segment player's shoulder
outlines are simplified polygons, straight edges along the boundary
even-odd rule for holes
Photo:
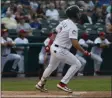
[[[85,40],[81,38],[78,40],[81,41],[85,42]]]
[[[8,37],[7,38],[8,41],[12,41],[12,38]]]
[[[17,39],[16,37],[14,41],[20,41],[21,40],[18,36]]]
[[[66,23],[67,27],[73,29],[78,30],[77,26],[76,25],[72,20],[68,18],[68,19],[63,20],[62,23]]]
[[[94,40],[101,40],[100,37],[98,37]]]

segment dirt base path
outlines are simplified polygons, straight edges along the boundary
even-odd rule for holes
[[[99,92],[101,91],[96,92],[96,91],[93,92],[89,91],[91,92],[81,91],[77,91],[72,93],[68,93],[60,91],[50,91],[47,93],[45,93],[37,91],[2,91],[2,98],[112,98],[111,93],[112,92],[105,91]]]

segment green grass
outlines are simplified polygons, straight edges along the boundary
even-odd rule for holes
[[[111,88],[111,82],[110,78],[103,78],[99,77],[101,78],[77,78],[70,81],[68,85],[71,89],[78,91],[109,91],[111,90],[110,86]],[[6,91],[35,91],[35,87],[34,87],[36,83],[36,79],[34,78],[35,79],[31,79],[25,78],[27,79],[2,79],[2,92],[3,90]],[[56,88],[56,84],[60,81],[55,79],[51,79],[47,81],[47,85],[46,85],[49,90],[59,90]]]

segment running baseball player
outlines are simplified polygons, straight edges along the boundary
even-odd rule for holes
[[[68,17],[68,19],[62,21],[56,28],[56,30],[57,34],[55,39],[52,45],[51,46],[51,50],[50,48],[51,54],[51,56],[50,61],[48,66],[45,70],[41,79],[36,85],[36,88],[41,91],[46,91],[45,87],[46,81],[47,79],[50,75],[58,66],[60,62],[63,62],[68,64],[72,66],[69,68],[67,73],[66,74],[57,85],[58,88],[64,91],[72,93],[71,92],[73,91],[67,87],[67,85],[70,80],[74,75],[81,67],[82,65],[79,60],[78,60],[76,56],[75,56],[69,51],[72,45],[78,50],[82,52],[84,55],[89,56],[90,56],[90,53],[82,48],[79,44],[77,38],[78,40],[78,29],[75,23],[79,18],[80,20],[81,13],[80,15],[80,11],[82,11],[82,9],[81,9],[77,6],[75,5],[73,5],[69,7],[66,10],[66,14]]]
[[[15,54],[11,53],[11,49],[14,45],[15,47],[15,45],[14,41],[10,38],[8,36],[8,30],[7,29],[3,29],[2,31],[1,29],[1,42],[0,40],[1,44],[1,71],[3,72],[4,67],[7,61],[12,60],[14,60],[14,62],[12,66],[12,69],[15,70],[17,65],[20,60],[21,57],[17,54]]]
[[[20,77],[24,77],[25,75],[21,73],[24,73],[24,47],[16,47],[15,49],[17,54],[20,55],[21,58],[19,62],[18,63],[18,75],[16,76]],[[20,30],[18,33],[18,37],[13,41],[17,44],[28,44],[29,43],[27,37],[26,39],[27,33],[27,32],[23,30]],[[29,48],[29,47],[28,46],[28,48]]]
[[[87,33],[83,33],[81,36],[81,39],[79,39],[79,43],[83,48],[87,50],[91,43],[92,45],[93,43],[93,41],[89,39],[88,38],[88,34]],[[76,56],[79,60],[81,62],[82,66],[78,72],[78,76],[83,76],[83,71],[86,64],[86,59],[84,57],[83,53],[82,53],[79,51],[77,51]]]
[[[108,47],[110,43],[105,37],[105,33],[104,32],[100,32],[99,35],[100,36],[96,38],[94,42],[94,47],[92,47],[91,53],[91,57],[94,61],[94,75],[98,75],[96,74],[100,72],[100,70],[101,64],[103,60],[102,61],[101,55],[103,51],[104,48]]]

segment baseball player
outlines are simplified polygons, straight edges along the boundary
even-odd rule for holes
[[[94,61],[94,72],[95,70],[94,75],[97,75],[98,72],[100,72],[100,69],[102,61],[103,61],[101,57],[102,52],[104,48],[108,47],[110,43],[105,37],[105,33],[104,32],[100,32],[99,35],[100,36],[96,38],[94,42],[94,47],[92,47],[91,53],[91,57]]]
[[[21,57],[17,54],[15,54],[11,53],[11,49],[14,45],[15,47],[15,45],[14,41],[10,38],[8,36],[8,30],[7,29],[3,29],[2,31],[1,29],[1,42],[0,40],[1,44],[1,71],[3,72],[4,67],[7,61],[12,60],[14,60],[14,62],[12,66],[12,69],[15,70],[17,65],[20,60]]]
[[[18,63],[18,74],[19,72],[18,77],[25,77],[23,76],[25,75],[20,73],[24,73],[24,47],[17,47],[15,48],[18,55],[20,55],[21,58],[19,62]],[[29,43],[27,37],[26,39],[27,32],[23,30],[20,30],[18,33],[18,37],[13,41],[17,44],[28,44]]]
[[[44,45],[41,50],[39,54],[39,60],[40,68],[39,75],[39,79],[41,79],[41,77],[44,71],[44,65],[47,65],[49,63],[50,55],[50,47],[52,44],[55,38],[56,34],[55,33],[51,33],[48,38],[46,38],[45,42],[44,40]]]
[[[89,56],[90,56],[90,53],[82,48],[79,44],[77,38],[78,40],[78,29],[75,23],[79,18],[80,20],[81,13],[80,15],[80,11],[82,11],[78,6],[74,5],[71,6],[66,9],[66,14],[68,17],[68,19],[66,19],[61,22],[60,23],[56,28],[56,30],[57,34],[55,39],[50,49],[51,53],[50,61],[48,67],[46,68],[40,81],[36,84],[36,88],[41,91],[46,91],[45,87],[46,81],[47,79],[50,75],[58,66],[60,62],[66,63],[70,65],[71,65],[66,74],[57,85],[58,88],[64,91],[72,93],[71,92],[73,91],[67,87],[67,85],[70,80],[74,75],[81,67],[81,63],[80,62],[77,58],[77,57],[72,54],[69,50],[70,49],[72,45],[78,50],[82,52],[84,55]]]
[[[89,45],[94,43],[93,42],[93,40],[92,42],[89,38],[88,40],[88,34],[87,33],[83,33],[81,37],[81,39],[79,39],[79,43],[84,49],[88,49]],[[86,64],[86,59],[84,57],[83,53],[82,53],[79,51],[77,51],[76,56],[79,60],[81,62],[82,66],[78,72],[78,76],[83,76],[83,71]]]

